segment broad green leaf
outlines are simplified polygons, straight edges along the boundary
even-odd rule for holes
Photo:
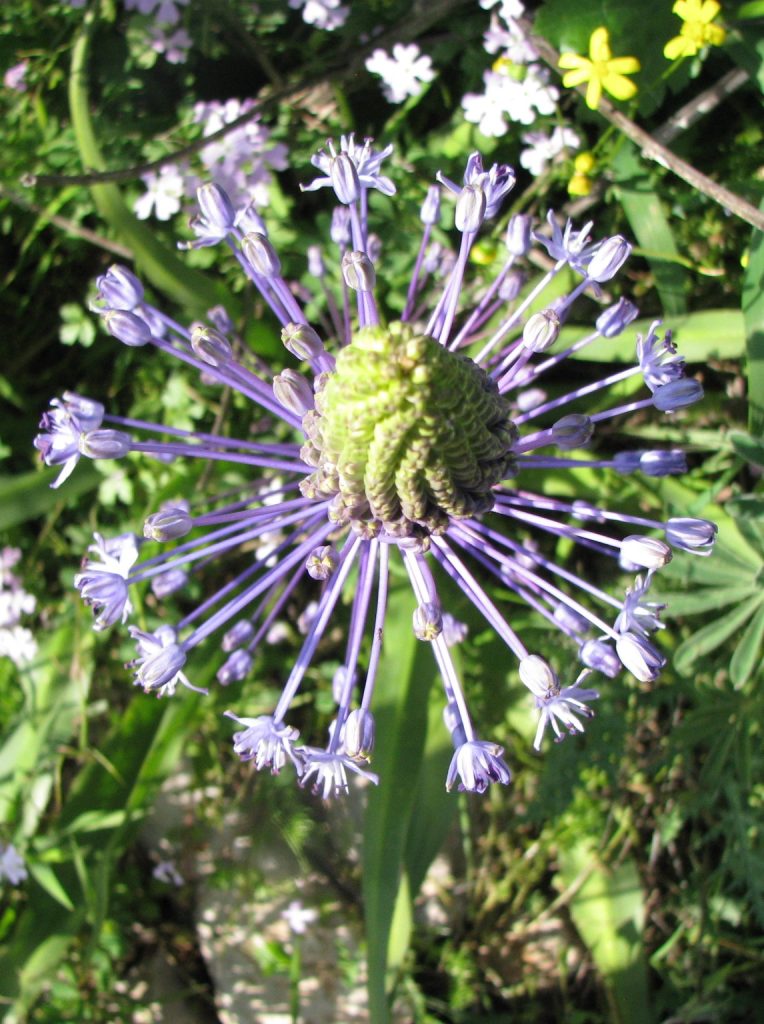
[[[677,670],[682,673],[687,673],[698,658],[714,650],[737,631],[754,613],[764,603],[764,592],[752,597],[735,609],[695,633],[678,647],[673,660]]]
[[[645,164],[639,157],[633,144],[624,142],[611,164],[615,177],[616,194],[628,220],[631,231],[639,246],[643,251],[653,273],[657,290],[667,319],[686,314],[686,304],[684,292],[688,273],[678,263],[679,254],[673,235],[659,199],[651,185],[654,176],[649,174]]]
[[[730,499],[726,505],[727,510],[737,519],[764,519],[764,496],[749,494]]]
[[[582,885],[576,890],[569,903],[571,916],[602,977],[609,1004],[608,1019],[616,1024],[649,1024],[654,1019],[650,1006],[646,963],[643,950],[643,935],[645,912],[641,883],[635,863],[631,857],[615,867],[602,863],[591,839],[583,838],[573,847],[560,849],[557,882],[560,889],[568,889],[590,870]]]
[[[93,200],[99,213],[117,234],[121,241],[131,248],[140,273],[159,290],[183,306],[191,314],[201,315],[214,305],[223,304],[235,320],[239,304],[220,282],[214,282],[204,274],[185,265],[175,253],[161,243],[148,226],[139,221],[125,204],[117,184],[105,183],[91,186]],[[88,53],[96,17],[95,8],[89,8],[83,20],[83,29],[73,46],[69,84],[69,102],[72,124],[84,167],[89,170],[106,171],[106,163],[98,144],[91,117],[88,87]]]
[[[680,616],[691,615],[709,611],[714,611],[721,607],[741,601],[755,593],[755,584],[753,580],[750,585],[738,587],[722,588],[706,587],[695,593],[673,593],[659,592],[660,600],[666,602],[671,616]]]
[[[23,522],[45,515],[59,504],[64,505],[98,486],[101,477],[88,460],[82,459],[70,478],[57,489],[52,489],[51,484],[56,478],[56,471],[52,469],[41,472],[34,471],[14,476],[0,476],[0,530],[6,530]]]
[[[73,912],[75,908],[71,898],[64,888],[53,869],[50,865],[30,860],[27,865],[30,873],[40,886],[67,911]]]
[[[742,4],[736,11],[736,17],[739,19],[754,19],[764,17],[764,0],[748,0],[748,2]]]
[[[363,862],[363,886],[369,982],[369,1011],[372,1024],[383,1024],[389,1020],[388,993],[394,980],[388,973],[389,954],[393,951],[399,960],[407,935],[392,935],[393,916],[403,876],[406,843],[423,753],[428,719],[428,696],[435,673],[434,659],[428,645],[414,638],[411,622],[413,599],[407,585],[392,587],[385,626],[385,642],[375,689],[376,738],[373,767],[379,774],[379,785],[370,791],[364,822]],[[404,915],[398,910],[398,922],[404,921]]]
[[[745,332],[742,312],[734,309],[711,309],[676,317],[666,317],[661,329],[670,328],[680,353],[690,364],[706,362],[710,359],[730,359],[742,357],[745,349]],[[641,319],[632,323],[621,335],[609,340],[597,340],[574,355],[579,359],[595,362],[634,362],[636,355],[636,337],[638,333],[646,336],[654,319]],[[572,326],[563,328],[557,348],[561,348],[573,343],[591,333],[590,328]]]
[[[754,438],[764,434],[764,233],[754,230],[752,234],[749,259],[743,283],[742,304],[746,335],[748,394],[749,400],[749,431]],[[764,210],[764,200],[759,208]]]
[[[101,830],[110,830],[125,824],[126,816],[124,810],[115,810],[107,813],[99,809],[86,812],[80,815],[65,828],[64,833],[70,835]]]
[[[738,687],[743,685],[748,679],[754,670],[761,662],[760,648],[764,637],[764,606],[762,606],[748,625],[736,645],[730,664],[730,674],[733,684]]]
[[[730,434],[729,438],[736,453],[749,462],[764,468],[764,443],[746,434],[736,432]]]

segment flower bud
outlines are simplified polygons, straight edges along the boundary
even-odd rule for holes
[[[523,683],[535,696],[543,698],[552,690],[556,689],[558,685],[557,677],[551,667],[544,659],[537,655],[528,655],[519,662],[519,670],[520,678]]]
[[[672,412],[690,405],[702,399],[704,393],[701,383],[691,378],[682,378],[660,385],[655,388],[653,395],[653,405],[662,412]]]
[[[711,554],[717,532],[717,526],[708,520],[692,518],[673,517],[667,521],[665,529],[665,536],[668,543],[677,548],[705,556]]]
[[[435,225],[439,223],[440,219],[440,189],[437,185],[433,185],[428,188],[426,196],[421,208],[420,215],[421,222],[426,225]]]
[[[329,175],[333,189],[340,203],[347,205],[356,201],[360,195],[360,182],[355,164],[347,153],[341,152],[330,161]]]
[[[589,629],[590,623],[586,618],[574,609],[561,602],[555,607],[553,615],[554,621],[560,625],[562,629],[569,633],[584,633]]]
[[[143,535],[148,539],[163,542],[185,536],[192,529],[192,519],[187,509],[179,506],[170,506],[148,516],[144,522]]]
[[[518,213],[512,216],[509,221],[506,234],[506,246],[511,255],[524,256],[530,246],[532,218],[527,214]]]
[[[508,273],[500,283],[498,293],[501,300],[505,302],[512,302],[517,298],[525,281],[525,276],[521,271],[513,270]]]
[[[462,233],[475,232],[481,227],[486,215],[486,197],[482,188],[477,185],[465,185],[462,189],[456,202],[455,215],[455,227]]]
[[[285,408],[301,416],[314,407],[314,396],[310,385],[305,377],[293,370],[287,369],[275,376],[272,385],[274,394],[278,402]]]
[[[179,568],[171,568],[153,578],[151,584],[151,590],[157,599],[161,600],[184,588],[188,582],[188,574],[183,570]]]
[[[132,312],[125,310],[108,310],[103,317],[104,325],[109,333],[130,347],[141,347],[152,340],[152,333],[146,321]]]
[[[553,309],[547,309],[533,314],[527,321],[523,329],[522,341],[524,346],[533,352],[543,352],[552,346],[558,337],[561,325],[559,316]]]
[[[306,569],[308,573],[314,580],[325,581],[333,574],[337,567],[338,563],[338,558],[336,550],[330,545],[316,547],[311,553],[306,562]]]
[[[289,323],[282,329],[281,339],[286,349],[298,359],[310,362],[325,354],[325,350],[322,342],[316,331],[307,324]]]
[[[558,420],[551,428],[553,437],[559,448],[565,451],[582,447],[589,442],[593,434],[594,426],[590,417],[582,414],[569,414]]]
[[[131,271],[120,265],[116,264],[111,266],[105,274],[98,277],[96,281],[99,296],[110,309],[132,310],[143,301],[144,293],[143,285]]]
[[[639,467],[646,475],[654,477],[661,477],[669,475],[680,475],[687,472],[686,454],[681,450],[669,450],[655,451],[645,451],[640,454]]]
[[[606,338],[610,338],[619,335],[638,315],[638,308],[627,299],[621,298],[613,305],[604,310],[596,320],[596,328],[600,335]]]
[[[619,234],[603,241],[588,264],[586,272],[588,278],[600,284],[613,278],[631,253],[632,247],[629,242]]]
[[[621,556],[626,563],[647,569],[656,570],[666,565],[672,558],[671,548],[668,544],[658,539],[636,535],[632,535],[624,539],[621,545]]]
[[[622,664],[640,681],[647,682],[655,680],[666,663],[667,658],[650,641],[643,637],[632,633],[625,633],[618,636],[616,640],[616,650]]]
[[[373,750],[375,737],[375,721],[371,712],[363,708],[358,708],[349,713],[344,726],[344,747],[348,756],[353,759],[368,760]]]
[[[349,288],[358,291],[371,291],[374,287],[376,278],[373,265],[366,253],[359,251],[352,251],[343,254],[341,266],[344,279]]]
[[[442,611],[439,604],[435,602],[427,602],[418,606],[413,613],[413,630],[416,638],[422,641],[430,642],[434,640],[441,634],[443,627]]]
[[[235,210],[226,192],[216,184],[210,182],[203,185],[197,189],[197,200],[202,215],[211,226],[221,231],[228,232],[234,227],[235,219]]]
[[[244,236],[241,245],[242,252],[255,273],[267,278],[272,278],[279,275],[281,268],[280,260],[272,244],[265,235],[255,232],[251,232]]]
[[[347,207],[339,206],[334,209],[331,222],[330,231],[331,240],[342,249],[347,248],[350,244],[351,239],[350,218],[350,212]]]
[[[124,457],[130,450],[131,436],[121,431],[110,429],[97,429],[80,434],[78,441],[78,447],[81,454],[93,459],[114,459]]]
[[[600,672],[612,679],[617,677],[621,670],[622,665],[616,652],[609,644],[602,640],[596,639],[589,639],[582,644],[579,650],[579,657],[584,666]]]
[[[203,362],[213,366],[219,366],[228,362],[232,359],[233,351],[229,341],[215,328],[196,325],[191,332],[191,345],[194,352]]]
[[[216,678],[222,686],[227,686],[234,682],[239,682],[245,679],[251,668],[253,661],[252,655],[248,651],[239,649],[234,651],[219,669],[216,674]]]
[[[316,245],[311,245],[307,247],[308,267],[308,272],[311,276],[320,280],[326,275],[326,269],[320,246]]]
[[[234,650],[247,644],[253,638],[255,631],[253,624],[249,620],[243,619],[235,623],[224,635],[221,642],[222,649],[225,653],[229,653]]]

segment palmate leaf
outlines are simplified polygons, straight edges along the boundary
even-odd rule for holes
[[[730,675],[734,685],[740,687],[749,679],[759,662],[759,653],[764,635],[764,605],[762,605],[746,628],[737,645],[730,663]]]
[[[737,631],[764,603],[764,592],[752,597],[727,614],[712,622],[695,633],[678,647],[674,657],[674,663],[678,671],[684,673],[689,671],[698,658],[718,648]]]
[[[746,331],[748,392],[749,396],[749,430],[753,437],[761,436],[764,431],[764,233],[754,230],[752,236],[749,260],[743,284],[742,305]],[[764,201],[760,207],[764,209]]]

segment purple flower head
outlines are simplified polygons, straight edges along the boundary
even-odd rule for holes
[[[633,365],[588,379],[565,373],[565,359],[588,344],[606,346],[637,314],[627,299],[609,307],[586,337],[568,342],[566,323],[581,293],[614,276],[631,248],[621,236],[591,244],[589,224],[580,231],[549,216],[550,234],[538,235],[527,217],[514,219],[498,267],[474,269],[473,244],[485,218],[496,214],[515,178],[509,168],[470,155],[462,186],[439,179],[457,197],[455,246],[431,240],[439,201],[432,189],[415,224],[422,237],[399,314],[382,308],[380,293],[387,291],[389,250],[371,230],[367,190],[395,191],[380,169],[391,152],[349,135],[311,159],[320,174],[306,189],[331,188],[338,200],[327,245],[310,251],[310,278],[295,284],[261,217],[229,195],[219,177],[199,191],[196,246],[225,242],[283,341],[278,372],[240,344],[241,327],[218,309],[203,323],[168,315],[148,301],[133,272],[114,267],[99,279],[98,313],[108,332],[127,344],[155,348],[158,360],[178,360],[210,387],[235,395],[236,409],[248,409],[253,427],[239,436],[215,423],[156,423],[108,413],[100,404],[68,392],[46,412],[36,444],[47,464],[71,473],[79,457],[153,459],[163,467],[178,459],[198,459],[200,484],[187,499],[162,506],[145,520],[145,542],[97,540],[75,581],[100,630],[128,618],[135,587],[154,591],[145,608],[159,620],[129,631],[137,644],[134,683],[159,697],[187,687],[200,651],[218,648],[216,686],[236,687],[258,677],[263,646],[290,637],[299,645],[270,714],[235,719],[234,753],[260,770],[294,769],[301,782],[326,799],[345,794],[353,774],[371,782],[376,732],[373,703],[389,605],[403,598],[390,579],[402,575],[408,580],[411,629],[436,660],[454,753],[445,784],[474,792],[511,781],[501,744],[478,738],[452,645],[465,641],[466,630],[443,605],[449,588],[455,588],[504,645],[538,717],[535,747],[548,729],[555,739],[582,731],[598,692],[582,685],[590,669],[611,680],[625,667],[644,683],[656,678],[666,660],[650,638],[659,627],[660,605],[647,599],[650,582],[676,552],[706,554],[715,540],[713,524],[679,515],[664,523],[576,499],[579,468],[659,477],[685,472],[681,450],[611,449],[619,437],[630,437],[632,415],[682,407],[699,395],[670,343],[650,331]],[[330,674],[336,712],[326,748],[300,745],[290,718],[326,646],[342,653]],[[559,638],[559,660],[577,656],[586,669],[570,686],[561,686],[554,666],[526,646],[536,634],[513,611],[522,603]],[[594,559],[641,573],[622,599],[624,585],[586,571]],[[555,264],[534,283],[523,260],[534,239],[547,249]],[[205,128],[228,123],[241,104],[199,113]],[[566,295],[557,276],[567,263],[583,278]],[[629,378],[647,387],[623,401],[618,385]],[[347,609],[346,642],[336,644],[338,610]],[[206,158],[217,173],[227,156],[211,149]],[[558,550],[575,549],[571,563],[558,562]],[[182,595],[182,614],[174,611],[174,594]]]

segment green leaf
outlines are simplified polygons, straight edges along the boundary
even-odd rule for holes
[[[761,662],[760,651],[761,645],[764,638],[764,606],[762,606],[748,625],[735,647],[734,653],[730,663],[730,676],[734,685],[740,687],[746,682],[756,667]]]
[[[764,602],[764,592],[753,596],[738,607],[695,633],[677,648],[674,658],[674,665],[680,673],[687,673],[698,658],[716,649],[743,625]]]
[[[571,916],[602,977],[609,1005],[608,1019],[616,1024],[649,1024],[654,1019],[650,1006],[646,964],[642,941],[645,913],[641,883],[634,860],[630,858],[615,867],[603,864],[591,838],[582,838],[573,847],[560,849],[557,881],[559,888],[568,889],[585,879],[574,892],[569,904]]]
[[[611,163],[615,176],[615,190],[628,221],[631,231],[645,255],[655,278],[655,283],[667,318],[686,315],[685,289],[688,274],[679,264],[679,253],[670,227],[659,199],[651,185],[652,179],[633,144],[625,141]]]
[[[27,866],[31,875],[48,894],[67,911],[74,911],[75,907],[73,902],[50,865],[33,861],[29,861]]]
[[[690,363],[703,363],[711,359],[731,359],[741,357],[745,350],[745,333],[743,315],[740,311],[732,309],[713,309],[692,313],[686,316],[667,318],[662,327],[671,329],[680,353]],[[646,336],[654,319],[642,319],[634,322],[619,336],[605,341],[596,341],[576,354],[575,358],[595,362],[635,362],[637,333]],[[591,332],[590,328],[570,326],[561,331],[558,349],[578,341]]]
[[[47,514],[58,505],[68,504],[81,495],[96,488],[102,478],[88,460],[81,460],[71,477],[57,489],[52,489],[51,484],[56,478],[54,470],[36,471],[18,475],[0,477],[0,530],[6,530],[21,523]]]
[[[667,593],[660,591],[658,595],[661,601],[665,601],[668,606],[667,610],[671,616],[680,616],[691,615],[715,610],[726,605],[737,603],[751,595],[755,590],[755,584],[753,580],[750,585],[739,587],[723,588],[707,587],[697,593]]]
[[[91,193],[98,212],[132,251],[140,273],[159,290],[180,304],[191,314],[202,315],[212,306],[223,304],[234,319],[238,316],[240,305],[220,282],[214,282],[204,274],[189,267],[159,241],[150,228],[135,217],[123,200],[119,189],[115,184],[104,183],[91,186]],[[69,104],[73,129],[84,167],[89,170],[106,171],[106,164],[97,141],[90,113],[87,59],[96,16],[94,8],[89,8],[83,20],[83,29],[74,43],[69,80]]]
[[[764,468],[764,443],[754,438],[747,434],[737,432],[733,432],[728,436],[736,453],[750,463]]]
[[[411,622],[413,603],[408,585],[391,589],[385,625],[385,642],[375,687],[376,740],[373,767],[379,774],[379,785],[370,792],[364,822],[363,861],[363,888],[367,943],[369,1011],[372,1024],[383,1024],[390,1020],[388,994],[395,979],[387,972],[392,952],[398,964],[408,945],[409,930],[393,935],[393,918],[398,902],[404,875],[404,855],[421,765],[428,721],[428,696],[436,671],[430,647],[414,638]],[[402,907],[396,912],[399,925],[407,920]]]
[[[749,432],[754,437],[761,436],[764,431],[764,233],[754,230],[752,234],[749,259],[743,283],[742,304],[746,335],[748,394],[749,398]],[[764,200],[759,207],[764,211]]]

